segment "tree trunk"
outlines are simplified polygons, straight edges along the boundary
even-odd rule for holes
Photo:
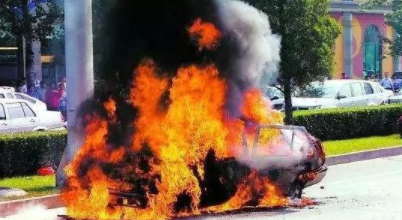
[[[284,84],[284,89],[285,107],[285,124],[289,125],[292,124],[293,124],[293,113],[291,95],[292,94],[291,87],[291,78],[289,77],[284,77],[283,86]]]
[[[17,56],[17,66],[18,80],[20,80],[26,77],[25,69],[25,65],[24,56],[25,56],[24,49],[23,37],[21,36],[17,36],[17,49],[18,47]]]
[[[21,3],[23,22],[24,43],[25,47],[24,49],[25,56],[24,54],[25,60],[25,77],[27,81],[27,85],[29,89],[32,85],[30,73],[32,69],[33,62],[32,41],[33,40],[32,17],[30,13],[29,7],[28,3],[30,2],[27,0],[22,0]]]

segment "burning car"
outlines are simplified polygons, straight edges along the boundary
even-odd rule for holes
[[[325,154],[321,142],[308,133],[304,127],[295,126],[273,125],[259,125],[255,133],[254,140],[250,153],[247,144],[244,148],[246,152],[242,155],[251,155],[238,159],[242,162],[255,169],[260,173],[269,177],[269,179],[279,185],[283,194],[293,198],[301,198],[302,192],[304,188],[320,182],[325,176],[327,169],[325,162]],[[261,140],[266,133],[273,134],[267,141]]]
[[[264,74],[274,69],[279,61],[280,37],[271,32],[267,16],[246,3],[235,1],[198,0],[198,2],[185,0],[160,2],[119,0],[111,27],[115,42],[126,46],[111,45],[110,51],[111,65],[110,74],[106,74],[109,85],[105,91],[97,95],[82,113],[83,127],[83,143],[70,163],[65,169],[66,179],[61,196],[66,205],[68,216],[75,219],[134,219],[143,220],[168,219],[205,213],[216,213],[252,207],[285,207],[290,204],[288,197],[299,198],[304,188],[321,180],[326,173],[325,157],[321,144],[302,127],[284,126],[282,113],[271,108],[258,86]],[[165,19],[153,19],[162,14]]]
[[[211,154],[207,157],[209,169],[215,169],[215,176],[219,178],[220,184],[215,182],[213,177],[206,177],[207,181],[201,179],[195,170],[194,170],[201,186],[215,190],[210,195],[204,194],[203,201],[209,205],[219,203],[218,201],[212,202],[211,200],[217,197],[223,202],[234,194],[236,186],[251,173],[257,171],[259,176],[265,177],[278,186],[283,195],[287,196],[292,199],[301,198],[303,189],[319,182],[323,179],[326,174],[327,170],[325,163],[325,155],[321,142],[308,133],[304,127],[295,126],[273,125],[260,125],[253,129],[253,134],[245,132],[243,135],[243,142],[242,151],[238,157],[226,158],[222,160],[218,160]],[[145,205],[141,193],[129,191],[124,191],[117,189],[109,189],[110,198],[109,205],[114,206],[140,207]],[[266,134],[274,135],[275,137],[263,140]],[[248,140],[252,140],[252,144],[248,144]]]

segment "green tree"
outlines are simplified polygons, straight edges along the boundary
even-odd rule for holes
[[[0,36],[3,42],[7,42],[7,44],[16,44],[18,48],[18,68],[19,76],[22,76],[25,68],[29,69],[32,64],[32,55],[33,55],[31,46],[33,41],[40,41],[42,47],[46,47],[50,42],[51,39],[58,36],[62,30],[63,23],[62,16],[62,11],[56,3],[55,0],[0,0]],[[26,66],[23,65],[23,58],[25,52],[26,54]],[[26,51],[23,51],[24,45],[26,42]]]
[[[335,20],[330,17],[329,12],[329,0],[248,0],[248,3],[259,9],[268,15],[270,24],[273,32],[281,36],[281,45],[278,83],[284,94],[285,100],[285,122],[290,125],[293,121],[293,116],[291,96],[294,89],[298,87],[303,88],[313,81],[320,80],[331,77],[333,69],[333,53],[332,48],[338,35],[340,34],[340,29]]]
[[[391,9],[391,12],[386,14],[386,24],[394,29],[396,36],[392,39],[384,39],[384,41],[390,45],[390,55],[394,57],[398,56],[402,56],[402,0],[370,0],[365,4],[363,5],[363,9],[369,9],[382,6],[383,7],[387,7]]]

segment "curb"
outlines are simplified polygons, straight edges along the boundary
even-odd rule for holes
[[[361,161],[375,159],[385,157],[389,157],[393,156],[402,155],[402,146],[398,146],[400,147],[386,148],[378,149],[374,150],[352,153],[327,157],[326,162],[327,165],[329,166],[348,163]]]
[[[55,195],[33,198],[17,200],[8,201],[4,202],[0,202],[0,218],[15,214],[16,213],[22,208],[36,205],[40,205],[43,206],[48,209],[63,207],[63,203],[60,198],[59,194],[55,194]]]

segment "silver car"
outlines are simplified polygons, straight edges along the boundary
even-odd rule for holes
[[[33,107],[31,103],[25,100],[17,99],[0,99],[0,133],[11,133],[31,131],[40,131],[47,130],[64,129],[65,124],[62,116],[60,112],[38,110]]]
[[[361,80],[329,80],[322,82],[312,82],[308,88],[297,92],[296,94],[292,99],[292,103],[294,110],[304,110],[326,108],[355,107],[358,106],[374,106],[388,103],[388,99],[393,95],[392,91],[389,91],[382,88],[377,82]]]

